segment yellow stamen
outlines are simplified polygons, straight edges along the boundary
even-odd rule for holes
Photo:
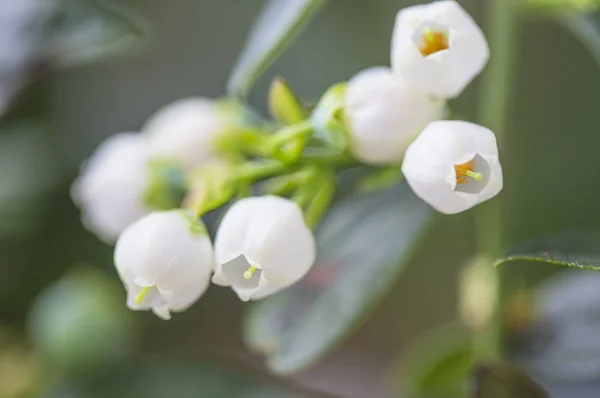
[[[449,48],[448,39],[446,32],[433,31],[430,27],[425,27],[423,30],[423,34],[424,44],[418,48],[419,50],[424,57],[445,50]]]
[[[474,159],[470,161],[463,164],[457,165],[454,166],[455,170],[457,184],[463,184],[467,182],[469,177],[477,181],[481,181],[483,178],[483,174],[478,172],[474,172],[475,163]]]
[[[151,287],[144,287],[136,297],[134,300],[136,304],[140,305],[145,297],[149,291]]]
[[[250,280],[257,269],[256,267],[252,266],[250,266],[244,273],[243,275],[244,279],[249,280]]]

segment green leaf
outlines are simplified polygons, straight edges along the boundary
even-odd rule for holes
[[[471,379],[469,384],[470,390],[468,396],[470,398],[546,398],[547,394],[536,382],[532,380],[526,372],[515,366],[506,364],[492,363],[477,365],[471,375]]]
[[[511,357],[516,359],[541,380],[551,381],[552,391],[558,396],[583,396],[574,391],[570,394],[559,394],[558,389],[569,390],[591,388],[597,388],[600,372],[600,346],[598,338],[600,327],[600,274],[589,272],[574,272],[567,271],[557,273],[552,277],[543,280],[530,295],[531,301],[529,305],[535,317],[522,327],[515,330],[510,338]]]
[[[247,40],[245,47],[238,60],[231,74],[228,84],[228,93],[234,96],[245,98],[256,81],[275,60],[286,49],[301,30],[307,25],[311,18],[325,4],[326,0],[270,0],[261,12]]]
[[[417,341],[411,344],[405,352],[399,364],[401,390],[405,393],[401,396],[416,397],[452,398],[464,395],[464,383],[471,370],[475,356],[470,332],[465,326],[458,324],[450,324],[441,326],[420,336]]]
[[[143,30],[139,22],[123,10],[114,8],[99,0],[62,0],[62,6],[51,29],[51,33],[46,50],[53,65],[62,67],[76,65],[119,53],[135,44],[140,42]]]
[[[546,237],[527,242],[512,249],[503,256],[497,259],[494,265],[499,266],[508,262],[521,261],[528,261],[545,263],[585,270],[600,271],[600,231],[589,230],[591,231],[583,231],[573,232],[555,236]]]
[[[599,66],[600,66],[600,29],[598,20],[590,14],[571,12],[556,13],[556,18],[559,24],[560,24],[583,44],[589,51]]]
[[[428,206],[415,196],[405,182],[391,189],[365,195],[353,195],[341,200],[328,214],[317,234],[318,258],[313,270],[299,283],[272,297],[253,304],[246,315],[244,333],[247,344],[256,351],[267,355],[268,363],[273,370],[280,373],[290,373],[306,368],[328,352],[352,331],[393,285],[406,265],[425,230],[433,213]]]
[[[38,74],[57,67],[68,66],[95,59],[122,49],[124,45],[132,42],[132,38],[139,36],[139,29],[128,15],[107,6],[99,0],[21,0],[13,2],[5,2],[0,9],[0,92],[0,115],[5,110],[16,93]]]

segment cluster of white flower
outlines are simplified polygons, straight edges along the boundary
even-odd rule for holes
[[[490,55],[485,37],[469,14],[454,0],[444,0],[425,5],[409,7],[398,12],[392,43],[392,68],[377,67],[363,71],[350,80],[346,92],[345,115],[351,140],[351,150],[356,157],[366,163],[381,165],[403,162],[402,170],[406,179],[417,195],[440,212],[450,214],[461,212],[496,195],[502,188],[502,175],[494,133],[485,128],[471,123],[454,121],[438,121],[444,117],[446,100],[458,96],[483,69]]]
[[[293,200],[271,195],[243,198],[233,203],[221,221],[213,244],[199,215],[229,201],[253,181],[230,182],[209,175],[218,169],[209,167],[216,161],[231,162],[224,148],[245,140],[258,148],[263,140],[259,153],[298,141],[302,144],[311,128],[285,129],[279,134],[249,134],[238,109],[233,113],[229,103],[201,98],[190,98],[170,104],[153,116],[138,133],[119,133],[104,142],[83,168],[72,189],[73,200],[82,208],[84,225],[107,243],[116,243],[114,262],[128,294],[127,304],[133,310],[151,310],[159,317],[169,320],[171,311],[183,311],[198,300],[210,283],[230,287],[244,301],[261,299],[295,283],[309,271],[315,260],[315,239],[309,227],[330,201],[333,189],[328,187],[327,173],[294,173],[284,178],[310,175],[321,185],[321,189],[307,190]],[[342,118],[350,141],[349,151],[357,159],[368,164],[382,165],[403,163],[402,168],[405,177],[417,195],[441,212],[454,213],[463,211],[496,195],[502,187],[502,175],[494,133],[483,127],[461,121],[436,121],[444,116],[446,100],[458,95],[483,68],[488,58],[487,43],[481,31],[468,14],[454,1],[439,1],[429,5],[410,7],[399,12],[393,39],[392,68],[373,68],[360,73],[349,82],[344,94]],[[153,187],[152,162],[165,162],[181,171],[182,175],[201,177],[201,185],[188,181],[186,201],[158,207],[148,199],[148,192]],[[309,186],[304,179],[291,183],[301,190]],[[219,182],[210,191],[206,176]],[[280,163],[286,166],[295,159],[287,158]]]
[[[183,311],[197,301],[207,288],[212,274],[212,283],[223,286],[230,286],[242,301],[261,299],[299,281],[308,271],[315,261],[315,241],[312,233],[305,223],[302,212],[295,202],[275,196],[262,196],[238,200],[229,210],[220,225],[215,241],[214,248],[203,223],[182,210],[176,210],[150,213],[126,228],[117,242],[114,259],[116,267],[128,293],[127,305],[134,310],[150,310],[163,319],[170,319],[170,311]]]
[[[227,131],[236,128],[224,109],[218,102],[205,98],[191,98],[180,100],[165,107],[152,116],[139,133],[126,132],[113,135],[100,145],[94,154],[82,167],[81,174],[72,187],[71,195],[75,203],[82,208],[84,226],[107,243],[114,243],[126,227],[144,215],[153,210],[144,200],[144,196],[150,185],[150,172],[149,163],[153,160],[164,160],[182,168],[192,169],[218,156],[218,141]]]

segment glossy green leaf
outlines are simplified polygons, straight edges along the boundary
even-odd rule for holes
[[[471,370],[475,356],[470,332],[465,326],[458,324],[442,325],[427,333],[423,334],[405,350],[399,363],[398,368],[393,375],[394,384],[399,384],[400,395],[417,398],[451,398],[464,395],[464,387],[465,381]]]
[[[298,33],[302,30],[321,7],[325,4],[326,0],[270,0],[264,8],[256,21],[243,50],[229,78],[228,87],[229,95],[245,98],[256,81],[275,60],[291,43]]]
[[[600,381],[600,342],[598,338],[600,327],[600,274],[592,272],[575,272],[567,270],[545,279],[532,292],[531,312],[536,314],[524,328],[515,329],[510,339],[510,357],[514,358],[541,381],[545,381],[550,391],[558,396],[570,397],[587,396],[583,393],[560,394],[558,390],[577,390],[594,389],[598,392],[598,381]]]
[[[395,282],[418,245],[419,238],[423,235],[433,214],[429,207],[415,196],[405,182],[391,189],[365,195],[352,195],[341,200],[328,214],[317,234],[318,258],[313,270],[299,283],[272,297],[253,304],[246,315],[244,333],[247,344],[256,351],[267,355],[268,363],[273,370],[282,373],[290,373],[306,368],[328,352],[353,330]]]
[[[534,381],[530,377],[527,373],[518,367],[512,365],[495,363],[478,364],[472,372],[469,384],[469,389],[468,398],[544,398],[548,397],[545,391]]]
[[[577,38],[588,50],[600,67],[600,21],[591,14],[572,12],[563,12],[556,15],[557,20],[563,27]]]
[[[8,107],[13,96],[32,79],[40,73],[58,67],[76,64],[110,54],[132,42],[132,37],[139,37],[139,29],[129,16],[115,10],[99,0],[21,0],[4,2],[0,8],[0,84],[0,114]]]
[[[125,49],[131,48],[131,44],[139,44],[143,30],[139,22],[130,15],[122,10],[111,7],[107,3],[100,0],[62,0],[62,5],[56,16],[56,21],[52,26],[46,52],[47,52],[51,63],[60,67],[75,65],[88,62],[111,55],[120,53]]]
[[[496,260],[494,266],[499,266],[508,262],[521,261],[528,261],[545,263],[585,270],[600,271],[600,231],[589,230],[574,232],[542,238],[525,243],[510,250],[503,256]]]

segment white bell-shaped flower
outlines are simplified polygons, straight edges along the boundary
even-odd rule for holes
[[[476,124],[460,121],[438,121],[430,124],[413,143],[406,152],[402,167],[403,174],[416,195],[440,212],[448,214],[455,214],[466,210],[495,196],[501,191],[503,184],[502,172],[495,135],[488,129]]]
[[[150,211],[143,205],[143,196],[148,184],[150,176],[148,165],[147,142],[144,137],[136,133],[120,133],[110,137],[99,146],[89,160],[83,164],[80,175],[73,184],[71,190],[72,199],[82,210],[83,225],[107,243],[114,243],[122,231],[129,225]]]
[[[153,157],[166,159],[186,169],[191,169],[217,157],[218,157],[218,140],[233,128],[233,121],[225,108],[214,101],[204,97],[194,97],[179,100],[166,106],[154,114],[146,123],[142,130],[148,136],[151,154]]]
[[[114,261],[120,277],[127,291],[127,306],[133,310],[150,310],[161,318],[169,320],[171,311],[178,312],[185,310],[198,300],[208,287],[214,264],[213,247],[203,223],[192,218],[180,209],[171,211],[150,213],[127,228],[119,238],[115,248]]]
[[[443,0],[424,5],[418,5],[402,9],[397,15],[392,41],[391,60],[394,71],[403,75],[407,81],[434,95],[444,98],[452,98],[458,96],[465,88],[484,69],[489,57],[489,48],[484,34],[473,19],[455,0]]]
[[[291,285],[303,277],[313,265],[315,258],[315,241],[312,233],[305,223],[302,212],[297,204],[284,198],[273,196],[264,196],[242,199],[234,204],[225,215],[218,229],[215,244],[216,270],[212,280],[216,284],[223,286],[231,286],[242,301],[261,299]]]
[[[403,77],[393,74],[389,68],[375,67],[364,71],[358,74],[349,81],[346,91],[344,113],[350,139],[350,149],[354,156],[365,163],[376,164],[383,164],[400,162],[406,149],[421,131],[426,127],[429,122],[442,118],[444,111],[444,101],[435,99],[415,87],[408,85]]]

